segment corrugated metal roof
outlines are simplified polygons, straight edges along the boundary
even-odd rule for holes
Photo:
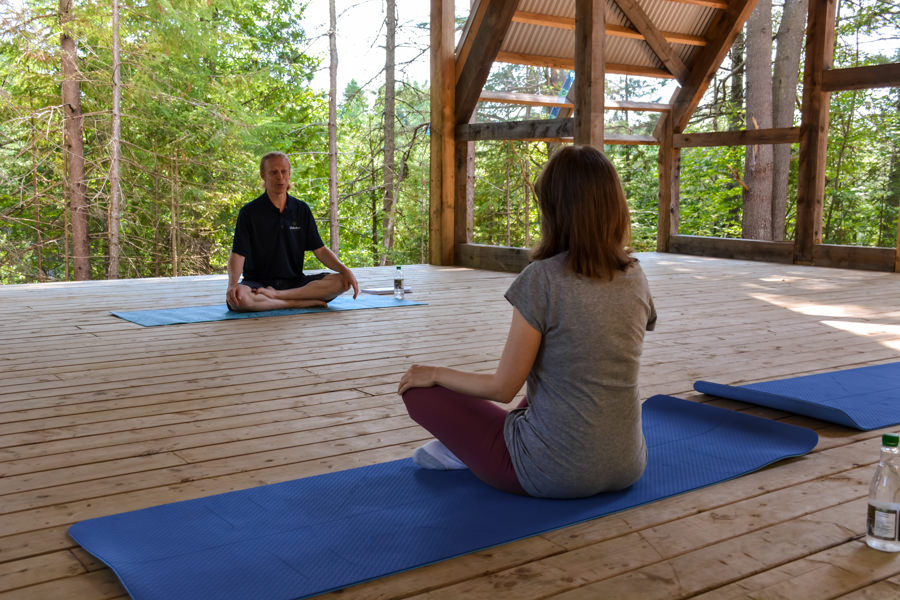
[[[531,24],[513,21],[501,46],[501,52],[574,60],[574,32],[569,29]],[[702,37],[717,14],[718,9],[668,0],[637,0],[640,6],[657,29],[663,32]],[[645,41],[609,34],[606,38],[605,56],[608,63],[615,63],[642,68],[665,69],[664,65]],[[518,11],[575,19],[575,0],[519,0]],[[610,25],[634,28],[623,12],[613,0],[607,0],[606,22]],[[701,46],[670,42],[674,52],[689,67]]]

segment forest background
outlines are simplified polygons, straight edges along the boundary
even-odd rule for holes
[[[370,23],[380,41],[369,50],[385,58],[378,76],[323,90],[313,85],[314,74],[331,62],[334,52],[313,52],[311,32],[323,30],[322,22],[309,23],[300,0],[20,0],[0,7],[0,284],[95,278],[174,276],[225,272],[237,210],[261,191],[257,165],[260,154],[275,148],[293,157],[292,194],[309,204],[320,221],[320,233],[349,267],[428,262],[429,90],[397,56],[398,46],[427,62],[428,23],[404,19],[404,0],[381,0],[383,23]],[[832,95],[823,235],[825,243],[891,247],[896,244],[900,178],[900,89],[842,91]],[[685,148],[681,164],[681,234],[792,240],[798,147]],[[798,125],[803,59],[796,35],[798,13],[802,35],[806,0],[762,1],[715,77],[687,131],[717,131],[769,126],[781,119]],[[476,146],[474,243],[527,247],[538,234],[540,218],[531,183],[555,145],[536,142],[479,142]],[[900,62],[900,8],[887,0],[839,0],[835,67]],[[605,150],[617,165],[632,209],[633,245],[638,250],[655,250],[658,188],[655,146],[607,145]],[[485,89],[563,96],[568,73],[542,68],[497,64]],[[673,90],[658,80],[610,75],[606,92],[610,99],[667,102]],[[650,135],[657,116],[607,111],[607,132]],[[481,103],[477,121],[550,118],[549,110]],[[337,30],[355,8],[351,3],[329,1]],[[353,58],[339,58],[333,69],[354,72]],[[763,226],[747,218],[764,201]],[[781,175],[772,179],[772,164],[782,164]],[[776,86],[786,79],[787,93]]]

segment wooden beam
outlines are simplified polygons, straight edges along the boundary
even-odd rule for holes
[[[885,87],[900,87],[900,63],[877,65],[827,70],[822,73],[822,90],[829,92],[848,90],[878,88]]]
[[[675,148],[700,147],[739,146],[759,144],[769,144],[798,143],[800,136],[800,128],[795,126],[790,128],[777,128],[758,130],[746,130],[702,133],[674,134],[673,144]]]
[[[458,125],[456,129],[456,141],[520,140],[553,141],[572,143],[574,137],[574,120],[570,118],[490,123],[477,123]],[[615,134],[607,134],[604,142],[608,144],[631,145],[657,145],[657,140],[653,136],[643,135]]]
[[[704,46],[708,43],[704,37],[668,31],[659,31],[666,42],[694,46]],[[638,30],[623,26],[607,23],[606,28],[607,35],[639,40],[645,40],[644,35]]]
[[[614,0],[628,19],[642,35],[651,49],[681,85],[686,80],[688,73],[687,67],[674,51],[657,27],[652,22],[646,13],[635,0]]]
[[[575,19],[570,17],[551,15],[540,13],[517,10],[512,17],[514,22],[574,31],[575,29]]]
[[[572,139],[574,135],[574,122],[572,118],[564,119],[549,119],[509,122],[464,124],[456,127],[456,137],[460,140],[513,140],[536,139]]]
[[[537,106],[573,108],[574,104],[566,100],[561,100],[556,96],[493,91],[482,91],[479,100],[485,102]],[[605,109],[612,110],[659,112],[667,112],[670,106],[660,103],[638,102],[634,101],[623,101],[606,99],[604,103]]]
[[[558,96],[491,91],[484,91],[483,89],[479,97],[479,101],[486,102],[521,105],[526,106],[540,106],[551,107],[572,108],[574,105],[564,99],[560,100]]]
[[[895,262],[896,254],[894,248],[847,246],[837,245],[819,244],[813,247],[813,265],[851,269],[896,272],[896,266]]]
[[[605,61],[605,19],[606,7],[605,0],[575,0],[575,12],[576,20],[574,53],[575,57],[574,102],[574,140],[575,144],[590,145],[602,150],[604,137]]]
[[[821,243],[825,184],[825,170],[830,99],[830,93],[823,89],[823,73],[832,66],[835,31],[836,0],[810,0],[809,10],[801,112],[801,122],[794,255],[794,262],[807,264],[813,261],[814,246]]]
[[[900,218],[898,218],[898,226],[896,242],[895,255],[894,268],[894,272],[900,273]]]
[[[669,111],[670,107],[668,104],[630,101],[612,100],[605,100],[605,108],[609,110],[612,109],[630,111],[665,112]]]
[[[575,66],[574,60],[566,57],[556,57],[507,52],[498,52],[496,61],[517,64],[572,70]],[[619,63],[606,63],[606,72],[610,73],[667,79],[672,79],[673,75],[668,70],[636,65],[627,65]]]
[[[514,22],[575,31],[575,19],[571,18],[517,10],[513,17]],[[670,43],[676,43],[685,45],[702,46],[707,45],[704,37],[667,31],[661,31],[663,38]],[[644,36],[637,30],[624,26],[607,23],[605,27],[607,35],[640,40],[645,40]]]
[[[430,263],[440,265],[452,265],[454,248],[455,156],[454,111],[455,69],[454,46],[455,14],[454,3],[443,0],[431,0],[431,77],[430,108],[431,112],[429,241]]]
[[[456,53],[456,70],[455,93],[456,103],[454,115],[456,124],[467,123],[475,109],[479,95],[486,81],[493,63],[509,28],[517,3],[506,0],[478,0],[472,9]]]
[[[679,235],[672,235],[669,241],[669,252],[673,253],[746,260],[751,260],[790,264],[792,260],[792,242],[779,242],[731,238],[719,238],[699,236]]]
[[[518,273],[526,267],[530,261],[528,248],[497,246],[467,243],[460,243],[456,247],[457,265],[465,267],[479,269]]]
[[[725,10],[729,8],[729,4],[727,0],[670,0],[674,2],[693,5]]]
[[[678,134],[683,131],[697,107],[712,78],[756,4],[756,0],[734,0],[716,16],[707,31],[708,44],[699,50],[691,68],[690,73],[680,89],[674,93],[671,103],[673,112],[673,131]],[[661,126],[659,123],[654,134],[659,138],[661,134]]]

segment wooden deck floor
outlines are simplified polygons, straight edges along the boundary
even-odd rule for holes
[[[87,518],[404,457],[429,436],[409,420],[395,392],[400,373],[414,360],[483,371],[495,367],[512,312],[502,297],[512,274],[413,265],[404,269],[415,296],[430,306],[145,328],[111,317],[108,311],[216,303],[223,299],[224,278],[210,277],[0,287],[0,598],[88,600],[126,597],[114,575],[74,544],[66,535],[68,525]],[[694,379],[741,383],[900,360],[900,275],[665,255],[641,254],[659,310],[659,326],[647,337],[641,377],[643,395],[662,393],[705,401],[817,429],[821,441],[813,453],[742,478],[575,526],[333,593],[334,598],[647,599],[900,598],[900,557],[869,550],[863,541],[866,486],[878,456],[880,432],[863,433],[799,417],[696,395],[690,390]],[[363,284],[386,286],[389,269],[359,269]]]

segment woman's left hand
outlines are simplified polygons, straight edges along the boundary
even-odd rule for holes
[[[398,390],[399,395],[404,394],[408,389],[416,387],[431,387],[436,385],[436,379],[437,367],[425,365],[414,364],[407,370],[401,378]]]

